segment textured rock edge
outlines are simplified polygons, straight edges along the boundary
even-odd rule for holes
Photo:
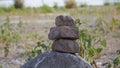
[[[49,51],[45,52],[43,54],[39,55],[33,59],[29,61],[19,68],[39,68],[37,67],[39,64],[40,63],[43,61],[45,60],[43,59],[50,57],[51,53],[53,57],[54,53],[55,54],[64,56],[67,55],[72,58],[72,57],[76,57],[75,58],[79,60],[77,61],[81,61],[85,64],[83,65],[87,67],[84,68],[91,68],[93,67],[82,58],[79,56],[67,53],[63,53],[52,51]]]
[[[67,53],[78,53],[79,51],[79,44],[74,40],[60,39],[59,40],[55,40],[52,45],[52,50],[55,51]]]
[[[48,37],[50,40],[61,39],[68,39],[75,40],[79,38],[79,31],[78,27],[73,27],[65,26],[61,26],[59,27],[54,27],[50,28],[50,33],[49,31]]]

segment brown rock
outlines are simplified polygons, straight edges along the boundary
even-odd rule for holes
[[[80,38],[79,37],[79,29],[76,27],[62,26],[60,27],[53,27],[50,29],[50,33],[49,33],[48,37],[50,40],[61,39],[71,39],[72,40]]]
[[[73,17],[67,16],[59,15],[61,16],[57,16],[55,20],[56,27],[57,26],[76,26],[75,23],[75,21],[71,18]]]
[[[78,53],[79,49],[79,46],[77,42],[72,40],[68,40],[60,39],[59,40],[55,40],[52,45],[52,50],[55,51],[69,53]]]

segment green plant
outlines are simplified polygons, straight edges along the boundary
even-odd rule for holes
[[[107,68],[119,68],[120,62],[120,50],[118,50],[115,52],[119,55],[117,57],[113,59],[113,62],[109,62],[109,65],[108,63]]]
[[[44,52],[47,50],[50,50],[50,43],[46,43],[45,41],[41,40],[40,39],[37,43],[37,45],[33,48],[31,49],[30,54],[28,60],[30,60],[35,57]]]
[[[69,9],[74,8],[78,7],[77,6],[77,5],[75,1],[76,0],[65,0],[65,7]]]
[[[106,47],[106,40],[102,39],[99,37],[94,36],[90,34],[89,34],[87,29],[81,29],[79,32],[79,38],[80,48],[79,55],[85,59],[86,60],[90,62],[93,66],[94,67],[98,68],[97,67],[96,62],[95,62],[93,57],[98,56],[100,55],[104,47]],[[78,19],[77,18],[76,23],[79,27],[81,25],[81,21]],[[97,45],[99,44],[102,46],[98,47],[94,47]]]
[[[119,28],[120,28],[120,20],[113,18],[112,19],[112,20],[110,28],[113,32],[115,30]]]
[[[14,7],[12,6],[8,7],[0,7],[0,13],[9,13],[13,11],[14,11]]]
[[[63,11],[67,11],[67,9],[63,6],[59,8]]]
[[[17,10],[19,8],[23,8],[24,4],[23,6],[23,0],[14,0],[14,6]]]
[[[43,5],[41,8],[41,11],[44,13],[52,13],[53,12],[53,8],[47,5]]]
[[[97,35],[100,35],[98,36],[103,35],[105,37],[106,36],[108,31],[109,31],[107,22],[103,19],[102,18],[98,18],[97,20],[96,18],[96,27],[93,32]]]
[[[4,56],[7,57],[10,50],[9,51],[10,46],[13,42],[17,42],[19,40],[20,36],[18,32],[12,28],[12,25],[10,23],[9,17],[7,17],[6,21],[0,28],[0,43],[1,41],[4,45],[5,44],[4,50],[5,54]]]

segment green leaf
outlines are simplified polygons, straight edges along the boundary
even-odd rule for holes
[[[119,56],[120,54],[120,50],[117,50],[116,52]]]
[[[91,48],[87,51],[89,51],[89,54],[92,58],[95,54],[94,49]]]
[[[32,55],[34,58],[35,54],[35,50],[32,50]]]
[[[38,41],[37,44],[38,47],[41,47],[42,41]]]
[[[40,50],[38,50],[36,51],[37,55],[41,54],[42,52],[41,48]]]
[[[100,54],[101,53],[103,49],[101,48],[97,48],[96,50],[97,54]]]
[[[111,68],[112,66],[110,62],[109,62],[107,66],[107,68]]]
[[[79,26],[82,24],[80,20],[81,19],[77,19],[76,18],[75,23]]]
[[[114,65],[116,65],[120,64],[120,56],[116,57],[113,61]]]
[[[102,40],[101,43],[102,46],[106,47],[106,43],[107,45],[106,40]]]
[[[96,30],[95,28],[93,32],[96,34],[100,33],[99,32],[99,29],[97,27]]]

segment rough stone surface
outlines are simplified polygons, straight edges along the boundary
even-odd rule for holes
[[[79,46],[77,42],[73,40],[71,40],[59,39],[60,40],[55,40],[52,45],[52,50],[55,51],[69,53],[78,53],[79,51]]]
[[[50,40],[61,39],[71,39],[72,40],[80,38],[79,37],[79,31],[78,27],[72,27],[66,26],[63,26],[59,27],[53,27],[50,29],[50,33],[49,33],[48,37]]]
[[[22,68],[92,68],[89,64],[80,57],[77,56],[72,54],[66,53],[62,53],[51,51],[47,51],[49,52],[46,52],[38,56],[34,59],[28,62],[21,67]]]
[[[73,17],[67,16],[59,15],[61,16],[57,16],[55,20],[56,27],[57,26],[76,26],[75,23],[75,21],[71,18]]]

